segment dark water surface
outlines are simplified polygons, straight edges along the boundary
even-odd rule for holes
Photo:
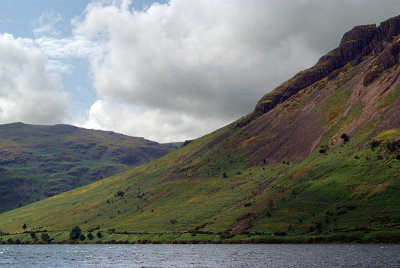
[[[400,267],[400,245],[271,245],[265,245],[0,245],[0,267]]]

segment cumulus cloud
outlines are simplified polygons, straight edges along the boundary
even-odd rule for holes
[[[64,122],[68,107],[67,95],[61,91],[60,77],[56,74],[47,72],[46,67],[47,59],[38,49],[26,46],[24,39],[15,39],[11,34],[0,34],[0,123],[8,123],[18,121],[37,124],[48,124]]]
[[[95,2],[87,6],[83,19],[74,21],[74,34],[91,40],[106,43],[104,53],[91,58],[91,64],[95,88],[101,100],[95,103],[91,108],[86,126],[105,129],[116,129],[134,135],[139,134],[162,141],[197,137],[250,112],[261,97],[297,72],[314,64],[320,56],[337,46],[343,33],[358,24],[375,23],[394,15],[400,7],[399,1],[347,0],[324,1],[314,0],[263,1],[257,0],[201,0],[172,0],[165,4],[154,4],[139,12],[130,8],[130,0],[107,2]]]
[[[130,11],[125,0],[120,6],[114,5],[106,6],[95,4],[89,6],[85,19],[76,29],[77,33],[87,36],[108,38],[108,51],[104,58],[93,63],[94,86],[103,98],[120,100],[126,103],[151,109],[156,108],[171,112],[182,112],[189,116],[200,118],[213,116],[229,120],[249,112],[254,104],[268,89],[267,85],[277,85],[288,72],[294,73],[300,67],[309,66],[315,59],[315,54],[307,48],[298,36],[279,37],[276,30],[268,31],[273,21],[265,19],[270,17],[268,6],[259,1],[188,1],[172,1],[167,5],[156,4],[142,12]],[[285,68],[285,73],[280,72]]]
[[[195,137],[200,133],[205,133],[212,129],[216,129],[221,126],[224,122],[217,117],[209,118],[203,118],[197,119],[179,112],[166,113],[160,109],[145,109],[132,106],[128,104],[112,101],[97,100],[91,107],[88,115],[88,119],[82,118],[74,122],[76,124],[86,128],[90,128],[106,130],[111,130],[129,135],[143,137],[147,139],[154,140],[161,142],[179,141],[183,141],[190,137]]]

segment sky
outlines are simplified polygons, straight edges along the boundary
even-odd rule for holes
[[[377,24],[386,19],[400,14],[400,1],[396,0],[222,0],[101,0],[0,0],[0,124],[19,122],[34,124],[69,124],[92,129],[110,130],[128,135],[143,137],[160,142],[173,142],[197,138],[215,130],[251,112],[261,97],[298,72],[315,64],[320,57],[337,47],[343,34],[354,26],[362,24]]]

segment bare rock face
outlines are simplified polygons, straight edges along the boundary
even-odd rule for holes
[[[379,58],[377,63],[380,68],[381,71],[385,70],[394,66],[398,61],[398,55],[400,51],[400,42],[397,42],[393,43],[386,49],[385,50]]]
[[[382,72],[392,67],[398,63],[398,57],[400,50],[400,40],[397,40],[389,45],[379,56],[379,57],[376,62],[376,65],[365,75],[363,83],[365,87],[366,86],[373,82]]]
[[[377,36],[378,32],[378,30],[375,24],[371,24],[369,25],[364,25],[356,26],[351,30],[345,33],[342,38],[339,46],[343,46],[345,44],[349,42],[355,41],[359,41],[360,40],[367,44],[371,41]]]
[[[236,139],[231,138],[229,142],[235,141],[237,148],[246,148],[250,159],[247,166],[260,166],[273,163],[287,163],[304,159],[320,147],[320,154],[325,152],[325,146],[330,146],[351,139],[359,134],[361,130],[366,132],[371,130],[371,137],[383,129],[399,128],[399,116],[400,99],[398,99],[400,78],[400,37],[397,26],[400,20],[399,16],[384,23],[382,27],[371,25],[357,26],[344,34],[338,47],[321,57],[315,66],[300,72],[261,99],[252,113],[237,121],[235,127],[238,134]],[[390,150],[394,151],[398,149],[398,144],[392,144]],[[362,143],[360,148],[366,144]],[[376,128],[376,124],[381,124]],[[393,34],[394,38],[389,37]]]
[[[380,23],[380,26],[378,27],[380,34],[381,32],[385,40],[389,42],[393,41],[395,36],[397,36],[400,32],[400,16],[397,16]]]
[[[337,70],[343,67],[351,61],[355,66],[363,61],[363,56],[374,55],[381,52],[389,47],[388,51],[380,60],[380,68],[383,70],[389,68],[397,63],[397,56],[400,50],[400,44],[391,46],[391,43],[400,32],[400,16],[396,16],[383,22],[377,28],[375,24],[368,25],[356,26],[351,30],[344,34],[338,47],[319,59],[316,65],[311,68],[301,72],[263,97],[257,104],[253,113],[237,124],[237,127],[243,127],[259,116],[266,113],[298,92],[305,88],[326,77],[334,78]],[[376,74],[371,74],[372,80]]]
[[[379,33],[378,28],[374,25],[365,25],[361,26],[356,26],[350,31],[344,34],[339,46],[340,54],[341,58],[344,63],[351,61],[358,56],[364,56],[369,54],[376,48],[380,51],[381,47],[377,47],[378,42],[373,42],[374,40],[379,38]]]

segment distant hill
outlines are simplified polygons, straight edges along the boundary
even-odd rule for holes
[[[0,212],[11,209],[82,186],[160,157],[172,150],[178,148],[180,144],[160,144],[141,138],[131,137],[111,132],[84,129],[69,125],[42,126],[19,123],[0,125]]]
[[[193,141],[157,160],[91,184],[0,215],[0,227],[3,241],[29,243],[35,242],[30,232],[47,232],[54,242],[75,243],[80,241],[70,240],[69,233],[74,226],[79,225],[86,236],[90,233],[98,234],[92,240],[82,237],[85,243],[151,243],[155,242],[184,243],[308,242],[400,242],[400,17],[394,17],[380,24],[359,26],[344,34],[339,46],[324,56],[311,68],[300,72],[261,99],[252,113],[214,132]],[[24,234],[22,224],[28,224]]]

